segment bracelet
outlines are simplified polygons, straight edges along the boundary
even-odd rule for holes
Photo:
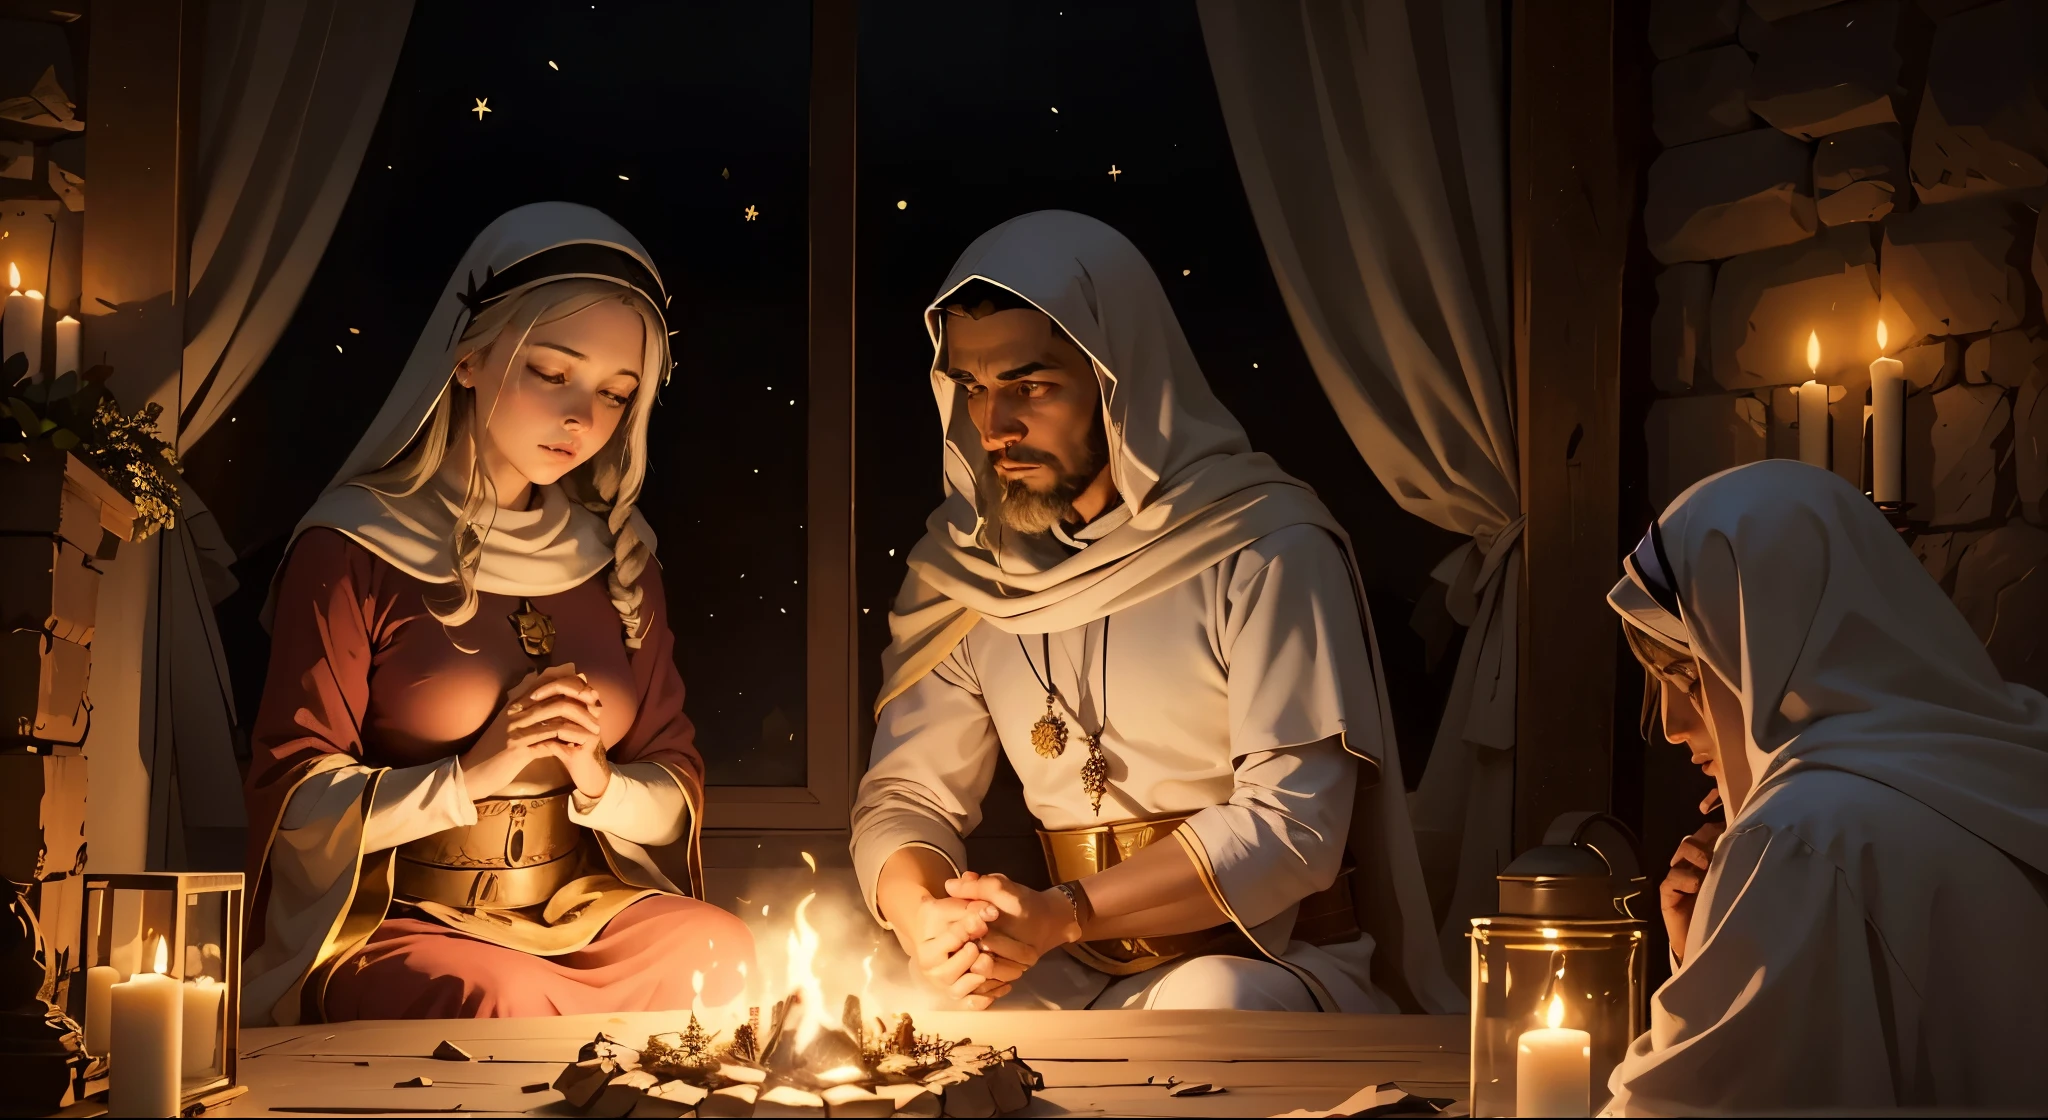
[[[1083,886],[1079,880],[1071,880],[1054,885],[1053,889],[1064,895],[1072,905],[1075,924],[1083,933],[1093,920],[1094,914],[1092,905]]]

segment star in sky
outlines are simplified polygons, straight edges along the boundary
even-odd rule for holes
[[[749,205],[745,210],[743,214],[744,220],[751,222],[758,218],[759,212],[755,206]]]
[[[1114,163],[1108,173],[1114,181],[1118,181],[1118,177],[1122,172]]]
[[[494,111],[487,105],[487,98],[477,98],[475,106],[471,111],[477,114],[479,121],[483,119],[483,114]]]

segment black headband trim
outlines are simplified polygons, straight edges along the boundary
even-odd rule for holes
[[[1627,562],[1637,581],[1658,605],[1675,619],[1682,619],[1679,594],[1672,582],[1672,568],[1666,552],[1659,522],[1653,521],[1643,540],[1629,556]],[[1647,546],[1652,563],[1642,563],[1642,556]]]
[[[549,280],[576,277],[593,277],[611,280],[636,291],[649,300],[658,316],[665,320],[666,296],[657,276],[635,256],[612,246],[586,242],[557,245],[523,258],[502,271],[488,268],[480,285],[474,273],[469,276],[467,290],[456,295],[472,319],[488,307],[524,287]]]

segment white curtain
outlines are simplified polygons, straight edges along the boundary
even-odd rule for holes
[[[1405,510],[1472,538],[1435,568],[1453,618],[1468,628],[1445,713],[1411,808],[1451,975],[1463,978],[1468,918],[1496,907],[1495,873],[1510,858],[1521,510],[1511,402],[1503,28],[1499,0],[1199,0],[1203,30],[1238,169],[1281,292],[1317,376],[1364,459]]]
[[[186,453],[221,420],[280,337],[312,276],[344,206],[383,104],[409,22],[413,0],[212,0],[204,49],[195,191],[177,448]],[[186,829],[243,827],[246,822],[233,746],[234,702],[213,608],[235,589],[232,551],[201,497],[184,486],[181,522],[163,541],[157,600],[156,740],[151,776],[160,793],[152,802],[175,814]],[[175,859],[182,839],[168,816],[152,823],[161,830],[156,859]],[[165,782],[175,782],[175,803],[168,797]]]

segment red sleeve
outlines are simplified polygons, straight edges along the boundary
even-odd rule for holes
[[[670,627],[664,587],[658,562],[650,562],[638,581],[643,595],[641,610],[647,629],[640,648],[630,653],[639,705],[636,718],[626,737],[609,752],[613,762],[659,761],[675,768],[687,777],[692,805],[703,805],[704,765],[694,742],[694,726],[684,711],[685,688],[674,658],[674,634]]]
[[[362,757],[361,721],[367,705],[374,640],[378,575],[372,555],[337,531],[317,527],[302,534],[291,547],[276,592],[270,656],[263,694],[251,735],[251,759],[246,786],[253,835],[276,816],[279,780],[314,755],[336,753]]]

